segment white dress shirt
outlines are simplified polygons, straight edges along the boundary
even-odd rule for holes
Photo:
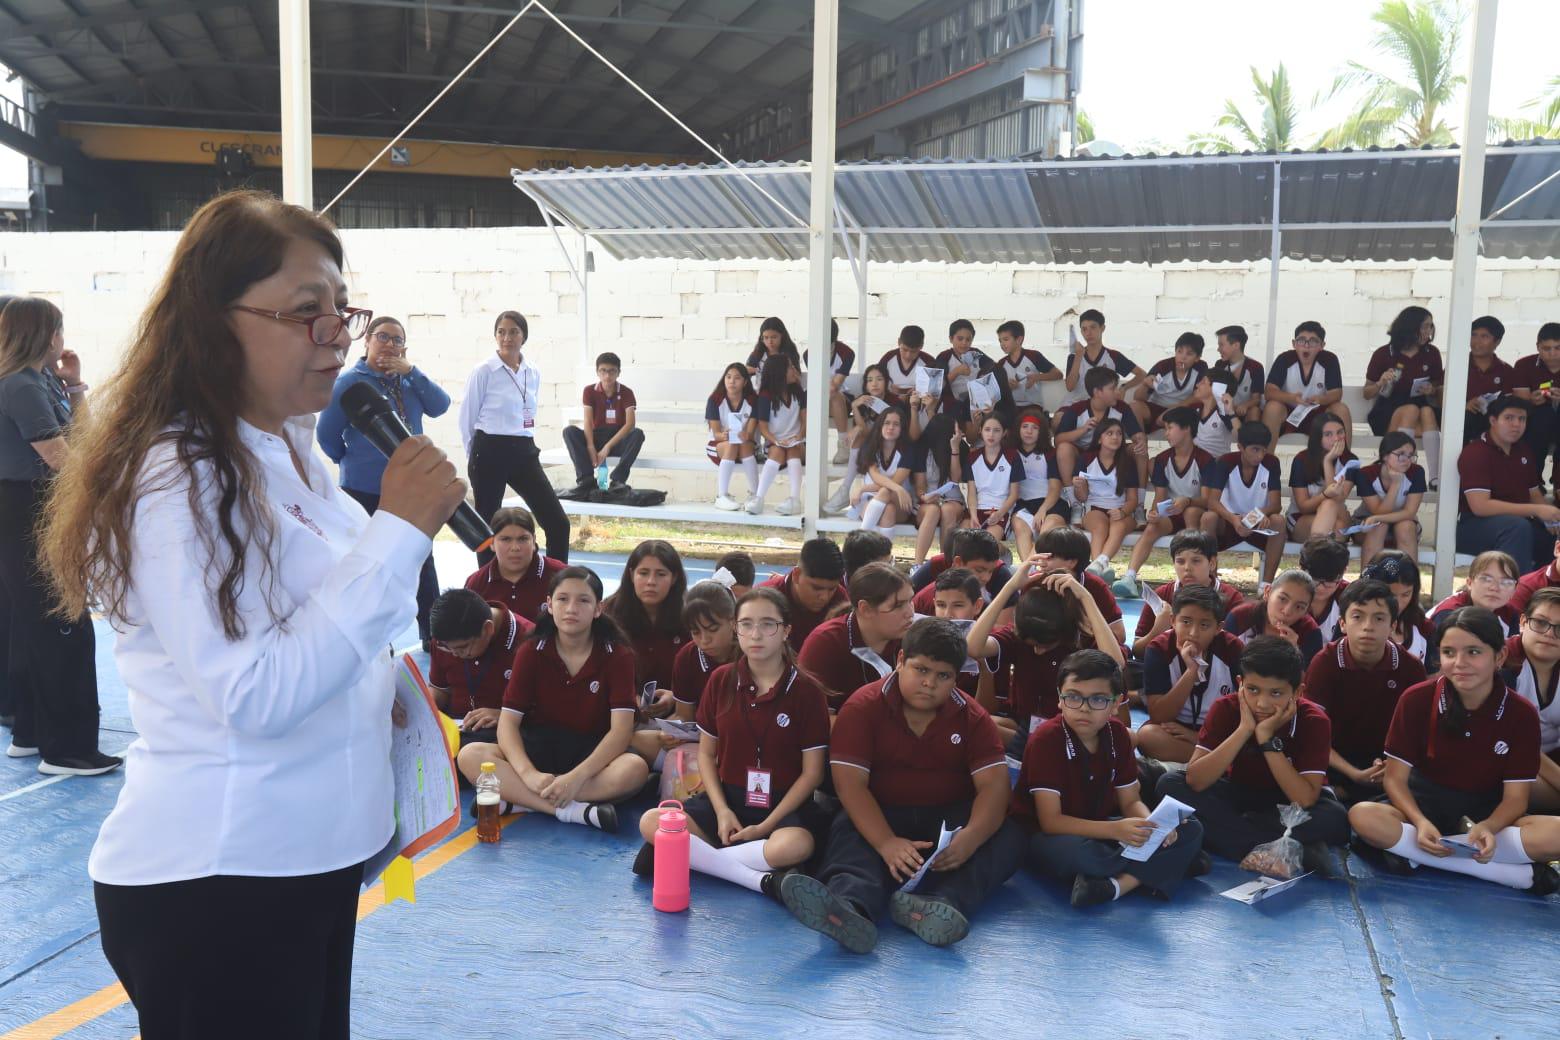
[[[90,853],[89,872],[96,882],[138,886],[218,875],[295,876],[338,870],[364,860],[384,846],[394,829],[389,756],[393,673],[388,643],[414,619],[417,574],[432,545],[428,536],[385,510],[372,517],[335,485],[313,440],[314,416],[290,419],[284,431],[310,476],[302,482],[284,441],[239,420],[239,436],[258,462],[265,486],[254,490],[272,513],[276,532],[267,569],[253,543],[246,548],[245,577],[237,602],[247,633],[237,641],[227,640],[210,591],[224,564],[208,566],[196,529],[209,530],[223,553],[209,468],[200,467],[203,504],[191,512],[188,477],[172,466],[173,445],[157,446],[144,464],[132,530],[132,572],[126,603],[129,625],[117,635],[115,654],[138,737],[127,751],[125,784]],[[281,623],[272,624],[265,600],[268,588]],[[241,515],[232,517],[245,539]]]
[[[477,365],[468,379],[459,415],[459,424],[465,452],[470,457],[473,435],[479,430],[494,435],[534,437],[541,387],[541,377],[538,369],[528,364],[523,356],[518,370],[511,370],[496,353]]]

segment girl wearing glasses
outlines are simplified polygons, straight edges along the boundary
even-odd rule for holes
[[[1560,603],[1560,589],[1549,588],[1537,591],[1523,610],[1520,635],[1508,637],[1501,676],[1505,684],[1538,708],[1540,721],[1540,753],[1538,778],[1533,788],[1531,802],[1536,811],[1552,814],[1560,811],[1560,699],[1556,695],[1560,679]]]
[[[450,396],[407,360],[405,329],[396,318],[376,315],[367,327],[365,355],[337,379],[329,405],[321,412],[316,427],[316,439],[327,456],[340,467],[339,486],[371,515],[378,509],[382,477],[387,463],[385,456],[350,425],[340,402],[347,387],[365,381],[386,397],[413,435],[423,434],[423,419],[442,416],[450,406]],[[429,613],[440,589],[431,553],[420,570],[417,593],[419,635],[426,651],[430,647]]]
[[[809,859],[815,847],[813,833],[821,824],[811,795],[823,779],[830,726],[825,694],[797,665],[789,640],[789,602],[777,589],[759,587],[747,592],[737,605],[736,630],[740,653],[735,661],[721,666],[711,675],[698,707],[700,776],[715,779],[685,804],[690,830],[689,864],[695,870],[778,898],[778,874]],[[651,809],[641,818],[640,829],[645,842],[634,865],[636,875],[653,875],[653,838],[659,824],[660,809]]]
[[[1412,558],[1416,558],[1421,528],[1417,516],[1427,486],[1425,470],[1417,464],[1414,437],[1406,432],[1392,431],[1381,438],[1377,463],[1359,468],[1353,479],[1363,502],[1355,514],[1355,523],[1372,525],[1356,536],[1361,546],[1361,557],[1367,560],[1374,558],[1384,546],[1391,546],[1402,551]]]
[[[1540,721],[1536,706],[1510,689],[1497,672],[1506,647],[1500,624],[1488,610],[1464,606],[1442,620],[1436,639],[1444,673],[1405,691],[1397,705],[1386,743],[1387,765],[1383,780],[1389,803],[1359,803],[1350,810],[1350,824],[1365,843],[1381,851],[1383,866],[1392,873],[1407,874],[1416,864],[1461,873],[1543,896],[1560,887],[1548,861],[1560,857],[1560,817],[1528,814],[1539,769]],[[1464,835],[1461,821],[1465,818],[1476,821]]]
[[[543,469],[535,439],[542,383],[539,371],[522,353],[528,338],[528,323],[517,311],[503,311],[494,325],[495,353],[474,368],[466,385],[459,421],[476,511],[484,518],[492,516],[502,504],[506,485],[515,491],[542,527],[546,537],[545,550],[548,557],[567,563],[569,551],[570,524]],[[485,566],[494,556],[489,550],[478,554],[479,565]]]
[[[1421,601],[1421,573],[1415,560],[1400,550],[1385,549],[1375,555],[1362,570],[1361,578],[1381,581],[1387,584],[1397,599],[1398,616],[1393,628],[1392,639],[1425,664],[1431,673],[1437,670],[1432,650],[1436,631],[1426,617]]]
[[[1469,566],[1467,579],[1462,589],[1435,605],[1430,614],[1430,621],[1436,625],[1444,615],[1459,607],[1475,605],[1491,610],[1501,622],[1508,638],[1517,634],[1520,609],[1512,602],[1520,577],[1516,561],[1509,555],[1496,549],[1478,555]]]

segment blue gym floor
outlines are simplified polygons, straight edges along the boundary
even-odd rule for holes
[[[1347,880],[1313,880],[1251,908],[1217,895],[1252,876],[1218,860],[1212,875],[1186,883],[1172,905],[1138,897],[1083,912],[1070,909],[1064,887],[1020,874],[982,908],[969,939],[949,950],[932,949],[885,920],[877,951],[857,957],[795,923],[782,908],[753,893],[695,875],[691,911],[667,916],[651,909],[649,884],[629,872],[639,840],[633,823],[649,799],[628,808],[616,837],[530,815],[514,818],[496,847],[475,844],[465,820],[459,833],[421,858],[416,904],[384,905],[371,890],[357,934],[353,1035],[366,1038],[635,1037],[903,1037],[907,1036],[1520,1038],[1556,1036],[1556,998],[1549,980],[1560,951],[1560,896],[1544,900],[1441,872],[1405,879],[1377,876],[1357,858],[1349,858]],[[44,781],[31,761],[0,758],[0,1040],[133,1037],[136,1021],[101,953],[85,862],[99,824],[118,794],[121,777]],[[125,694],[112,662],[112,633],[98,627],[104,750],[119,751],[132,739]],[[608,577],[621,573],[622,558],[580,556]],[[440,576],[453,585],[467,558],[456,546]]]

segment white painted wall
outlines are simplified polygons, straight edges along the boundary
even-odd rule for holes
[[[543,445],[561,446],[556,430],[579,411],[579,293],[553,238],[543,229],[346,231],[345,236],[353,302],[405,320],[414,361],[456,397],[452,414],[431,424],[429,432],[452,454],[460,454],[454,419],[467,374],[492,346],[490,333],[495,312],[512,307],[527,315],[532,333],[527,355],[544,370],[549,396],[540,431]],[[929,349],[942,349],[948,322],[962,316],[976,324],[978,344],[995,349],[995,326],[1015,317],[1028,326],[1028,344],[1061,362],[1068,324],[1078,310],[1096,306],[1107,315],[1106,341],[1146,366],[1166,355],[1182,330],[1203,332],[1212,358],[1214,328],[1243,323],[1252,336],[1251,356],[1263,358],[1268,283],[1266,262],[1247,266],[1208,265],[1059,267],[915,264],[876,266],[870,272],[869,358],[889,350],[901,325],[920,324],[927,330]],[[635,365],[689,370],[687,401],[706,396],[724,362],[745,358],[764,316],[781,315],[796,334],[805,328],[806,265],[756,261],[715,264],[674,261],[614,261],[598,248],[591,283],[591,353],[612,349],[624,357],[624,382],[633,387]],[[68,342],[83,355],[89,379],[97,383],[112,369],[172,251],[173,232],[0,234],[0,292],[31,292],[51,298],[66,311]],[[1357,383],[1392,317],[1410,302],[1426,306],[1445,324],[1450,263],[1420,263],[1337,265],[1289,263],[1283,269],[1279,345],[1282,350],[1295,323],[1314,318],[1327,326],[1329,347],[1341,356],[1346,383]],[[1510,362],[1531,352],[1539,325],[1560,318],[1560,259],[1537,262],[1483,261],[1478,277],[1475,314],[1494,313],[1508,326],[1500,355]],[[855,282],[842,262],[833,281],[843,340],[858,348]],[[704,432],[651,427],[646,454],[701,452]],[[701,473],[673,481],[646,473],[635,485],[669,488],[676,497],[707,497],[714,484]],[[1437,341],[1460,348],[1466,343],[1443,328]]]

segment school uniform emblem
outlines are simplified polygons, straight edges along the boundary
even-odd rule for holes
[[[504,677],[507,682],[512,676],[512,669],[504,671]]]
[[[299,504],[290,504],[285,507],[285,512],[292,516],[314,533],[322,538],[326,537],[323,530],[311,519],[304,514]]]
[[[954,733],[950,735],[950,743],[957,745],[962,743],[962,735],[958,733]]]
[[[781,713],[776,716],[776,724],[782,728],[787,728],[791,721],[787,713]]]
[[[1502,740],[1498,740],[1495,744],[1493,750],[1496,755],[1506,755],[1509,751],[1508,743]]]
[[[600,686],[600,682],[596,680],[592,680],[589,685],[589,689],[592,694],[599,692]]]
[[[1387,689],[1396,689],[1397,685],[1395,680],[1389,680],[1387,683]]]

